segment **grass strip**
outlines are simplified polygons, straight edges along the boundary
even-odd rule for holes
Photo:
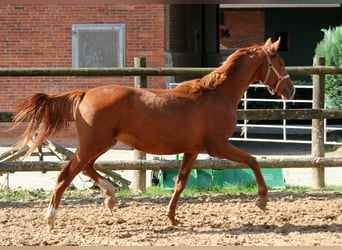
[[[227,193],[231,194],[242,193],[257,193],[257,189],[256,185],[236,185],[224,187],[216,186],[200,187],[185,189],[181,196],[192,196],[208,194],[223,194]],[[30,190],[24,190],[2,189],[0,192],[0,201],[18,201],[41,200],[49,199],[51,195],[52,191],[46,191],[42,189]],[[144,192],[140,194],[134,194],[132,190],[122,190],[117,192],[116,196],[120,198],[131,197],[153,197],[158,196],[171,197],[173,190],[164,190],[157,186],[151,186]],[[102,191],[94,189],[78,190],[67,189],[63,195],[63,199],[71,199],[94,198],[102,198],[103,196]],[[283,190],[301,193],[313,191],[333,191],[342,192],[342,186],[327,186],[318,190],[314,190],[309,187],[293,186],[295,187],[287,187],[284,189],[276,189],[279,190]]]

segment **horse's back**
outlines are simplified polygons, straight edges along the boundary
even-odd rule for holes
[[[83,134],[87,132],[91,133],[99,137],[113,137],[132,147],[147,152],[156,153],[172,153],[195,147],[193,146],[203,143],[195,141],[200,131],[198,131],[204,121],[199,115],[201,110],[196,101],[191,98],[187,98],[184,94],[166,90],[139,89],[131,87],[116,85],[110,85],[92,89],[87,91],[79,107],[79,116],[77,122],[78,132]]]

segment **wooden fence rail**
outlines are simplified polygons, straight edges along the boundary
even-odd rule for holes
[[[80,77],[97,76],[107,77],[120,76],[188,76],[199,77],[209,73],[216,68],[204,68],[162,67],[155,67],[137,68],[133,67],[117,68],[64,68],[60,67],[58,68],[0,68],[0,77],[47,76],[76,76]],[[296,66],[290,66],[286,68],[289,74],[296,75],[332,74],[342,74],[342,66],[306,66],[302,67]]]
[[[342,119],[342,110],[326,109],[289,109],[285,110],[273,109],[256,109],[252,110],[238,110],[238,120],[280,120],[284,119],[293,120],[301,120],[322,119]],[[0,122],[12,122],[12,116],[16,113],[12,112],[0,112]]]
[[[126,68],[0,68],[0,77],[23,77],[46,76],[67,76],[82,77],[97,76],[102,77],[125,76],[183,76],[200,77],[211,72],[215,68],[166,68],[128,67]],[[329,119],[342,119],[342,110],[325,110],[320,106],[313,109],[265,110],[238,110],[238,120],[280,120],[284,119],[297,120],[305,120],[314,119],[318,120]],[[263,158],[257,159],[262,168],[311,168],[321,170],[325,167],[342,167],[342,157],[317,157],[314,153],[311,157],[305,158],[292,157],[278,158]],[[100,171],[115,170],[164,170],[179,169],[180,161],[176,160],[166,161],[136,160],[134,161],[112,161],[108,162],[100,161],[95,163],[95,168]],[[33,171],[59,171],[66,162],[33,162],[25,161],[23,162],[0,162],[0,172]],[[314,65],[306,67],[285,67],[290,75],[314,75],[318,77],[318,81],[324,81],[324,75],[329,74],[342,74],[342,66],[333,67],[329,66]],[[246,168],[246,165],[224,160],[215,160],[197,160],[194,169],[216,169],[239,168]],[[14,113],[10,112],[0,112],[0,122],[11,122]],[[320,90],[323,94],[324,88]]]
[[[342,157],[328,157],[316,158],[308,157],[304,158],[296,157],[287,157],[267,158],[261,157],[263,158],[257,158],[259,164],[261,168],[312,168],[335,167],[342,167]],[[178,170],[180,165],[180,160],[138,160],[122,161],[116,160],[118,161],[97,161],[94,165],[97,170],[172,170]],[[23,161],[21,162],[0,162],[0,168],[1,172],[14,172],[21,171],[25,172],[38,171],[59,171],[63,165],[67,163],[66,161],[52,162]],[[239,169],[248,168],[246,165],[221,159],[214,159],[210,160],[197,160],[193,169]]]

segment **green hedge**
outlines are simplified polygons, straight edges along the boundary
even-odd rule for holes
[[[342,25],[337,27],[326,29],[322,29],[324,36],[323,40],[318,43],[315,50],[315,56],[320,57],[325,57],[327,66],[342,66]],[[335,75],[326,75],[326,81],[325,102],[327,108],[338,109],[342,109],[342,75],[337,74]]]

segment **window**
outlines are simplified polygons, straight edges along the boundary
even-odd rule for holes
[[[72,26],[72,66],[77,68],[80,67],[124,67],[125,63],[125,24],[76,24]]]

